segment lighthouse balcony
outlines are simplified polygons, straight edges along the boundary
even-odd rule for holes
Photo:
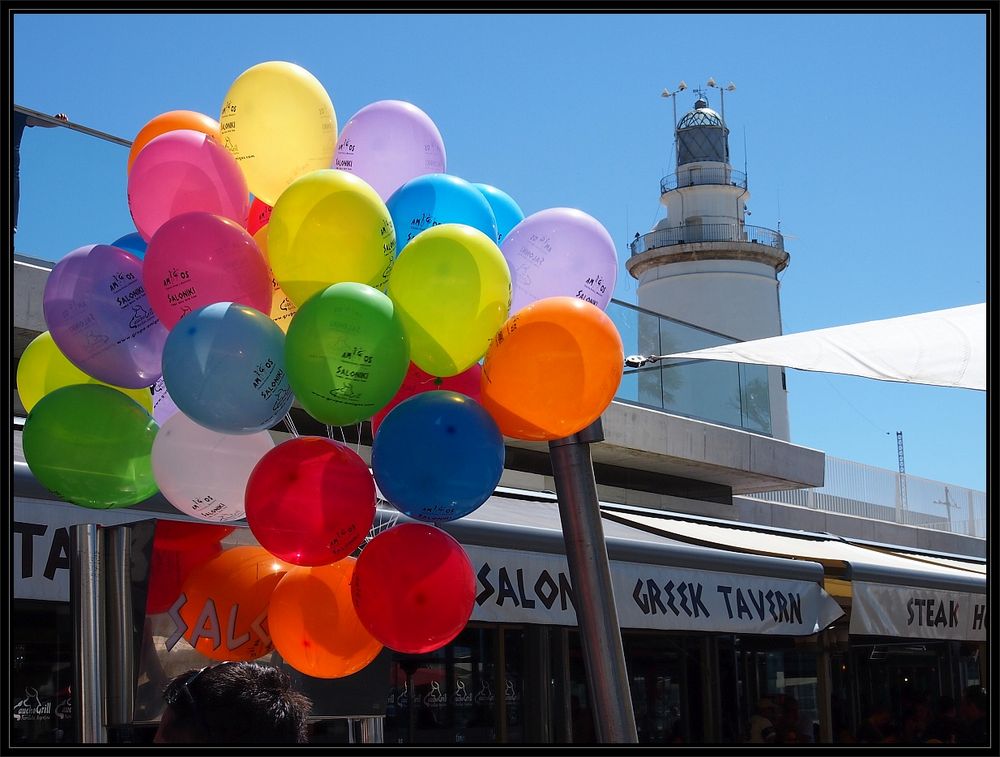
[[[774,230],[738,223],[724,224],[692,224],[656,229],[644,235],[635,237],[630,244],[631,255],[626,265],[631,274],[637,276],[647,269],[668,262],[711,259],[735,259],[756,261],[773,266],[777,272],[787,267],[790,256],[785,250],[782,234]]]
[[[691,224],[657,229],[634,239],[630,246],[632,257],[658,248],[697,243],[734,243],[768,247],[784,253],[783,237],[779,232],[770,229],[738,223],[731,224]]]
[[[745,173],[731,169],[727,166],[701,166],[694,164],[683,168],[676,173],[663,177],[660,183],[661,195],[681,188],[694,186],[709,185],[731,186],[743,189],[747,189],[747,179]]]

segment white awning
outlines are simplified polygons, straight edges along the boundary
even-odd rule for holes
[[[793,534],[747,528],[739,524],[731,526],[661,516],[604,507],[602,513],[605,518],[700,545],[720,547],[753,554],[788,557],[821,562],[834,579],[850,580],[851,611],[850,632],[856,634],[942,639],[984,640],[987,607],[985,574],[930,561],[910,559],[901,555],[868,548],[818,534]]]
[[[672,353],[659,359],[689,358],[780,366],[809,371],[854,375],[882,380],[982,390],[986,390],[986,304],[980,304],[723,345],[693,351]]]

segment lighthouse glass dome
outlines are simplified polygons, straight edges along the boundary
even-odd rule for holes
[[[678,148],[677,160],[678,166],[692,162],[707,161],[729,163],[728,143],[728,130],[719,114],[707,106],[704,100],[698,100],[695,109],[686,114],[677,124],[676,131]]]

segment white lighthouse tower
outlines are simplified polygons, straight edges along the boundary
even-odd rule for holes
[[[627,269],[637,280],[638,307],[744,342],[782,334],[778,275],[790,262],[780,232],[745,223],[749,194],[746,174],[731,167],[723,98],[722,115],[710,108],[705,93],[697,88],[694,108],[677,120],[675,104],[675,173],[662,178],[659,192],[667,214],[649,232],[633,239]],[[714,368],[716,378],[707,382],[694,377],[689,366],[687,380],[679,366],[673,380],[666,367],[659,382],[640,381],[640,392],[657,391],[668,397],[671,384],[702,384],[701,388],[688,385],[687,392],[700,392],[703,407],[713,400],[706,393],[724,393],[725,400],[716,399],[716,404],[741,405],[742,426],[788,441],[790,433],[783,368],[726,364],[728,368]],[[675,338],[665,340],[662,333],[643,337],[644,348],[664,354],[731,341],[721,338],[698,345],[683,344],[694,337],[675,327]],[[675,98],[686,87],[682,82],[677,92],[664,91],[663,96]],[[719,94],[736,89],[732,82]],[[712,78],[708,86],[717,87]]]

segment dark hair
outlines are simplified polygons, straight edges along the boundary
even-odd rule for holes
[[[309,698],[291,688],[291,679],[286,673],[274,667],[254,662],[224,662],[198,670],[191,670],[172,679],[165,688],[163,696],[170,712],[164,714],[158,736],[168,743],[253,743],[260,744],[303,743],[307,742],[307,720],[312,704]]]

